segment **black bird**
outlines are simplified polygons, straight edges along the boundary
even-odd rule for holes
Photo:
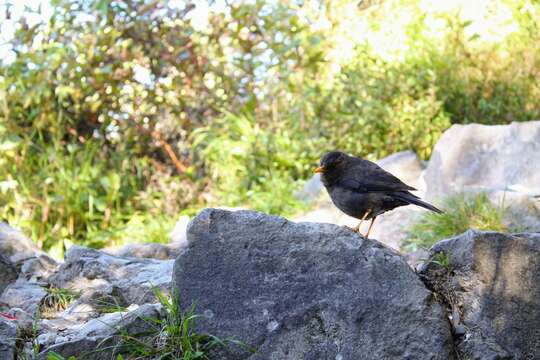
[[[418,197],[409,192],[417,189],[407,185],[397,178],[374,163],[357,157],[351,156],[339,151],[333,151],[324,155],[320,162],[320,166],[313,171],[321,174],[321,179],[336,207],[348,215],[360,220],[360,224],[351,230],[358,232],[363,220],[372,219],[366,237],[368,237],[376,217],[381,214],[397,207],[413,204],[438,213],[443,213],[439,209],[423,201]]]

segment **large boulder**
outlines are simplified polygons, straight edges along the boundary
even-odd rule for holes
[[[252,353],[231,347],[227,352],[220,355],[220,359],[297,359],[453,359],[452,337],[447,319],[442,308],[399,254],[375,241],[365,239],[347,229],[330,224],[294,223],[282,218],[249,211],[233,212],[206,208],[188,226],[188,248],[176,259],[173,276],[174,289],[182,298],[183,311],[195,303],[197,313],[206,315],[200,321],[197,329],[224,338],[232,337],[256,348],[258,353]]]
[[[319,174],[316,174],[313,178],[307,181],[303,189],[297,195],[301,200],[312,202],[318,201],[316,207],[307,213],[297,217],[293,220],[301,222],[321,222],[341,225],[354,226],[358,225],[358,220],[343,213],[334,206],[321,182]],[[406,231],[409,225],[413,223],[424,210],[413,206],[406,206],[386,213],[378,217],[370,235],[372,237],[395,249],[399,249],[402,241],[407,236]],[[408,184],[418,189],[421,197],[424,186],[421,175],[424,168],[424,164],[413,151],[403,151],[384,158],[376,162],[379,166],[395,175]],[[365,222],[361,230],[363,234],[367,232],[369,222]]]
[[[455,328],[465,333],[456,345],[461,359],[540,359],[540,233],[509,235],[491,232],[469,231],[460,236],[437,243],[431,250],[430,260],[421,268],[421,273],[428,285],[442,295],[452,312]]]
[[[457,192],[481,190],[488,191],[518,192],[532,197],[540,195],[540,137],[540,121],[533,121],[492,126],[476,124],[460,125],[454,125],[444,133],[436,145],[424,175],[426,186],[426,197],[430,200],[435,200]]]

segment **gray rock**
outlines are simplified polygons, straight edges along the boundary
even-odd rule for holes
[[[31,334],[34,323],[34,317],[22,309],[18,308],[11,308],[7,313],[8,315],[12,316],[17,320],[13,320],[13,322],[16,326],[19,334]]]
[[[58,270],[59,264],[53,259],[45,254],[39,254],[38,256],[25,260],[22,264],[20,277],[30,282],[35,282],[35,283],[46,280]]]
[[[210,333],[222,338],[233,337],[255,347],[260,352],[254,355],[233,347],[218,358],[225,359],[453,359],[452,340],[448,322],[441,307],[407,264],[397,253],[375,241],[364,239],[350,231],[334,225],[305,223],[295,224],[282,218],[249,211],[232,212],[214,209],[205,209],[188,226],[188,248],[176,259],[173,277],[174,288],[181,296],[184,309],[195,303],[197,313],[206,315],[200,320],[198,330]]]
[[[10,258],[13,263],[17,263],[21,261],[38,255],[42,253],[36,245],[26,236],[19,230],[13,228],[4,222],[0,222],[0,253]]]
[[[38,360],[46,360],[49,353],[54,352],[64,357],[75,356],[86,360],[97,359],[95,360],[114,358],[114,355],[124,351],[121,345],[120,331],[136,338],[146,336],[150,330],[156,331],[152,319],[159,319],[162,315],[162,309],[160,304],[146,304],[139,307],[134,305],[128,312],[114,313],[107,314],[97,319],[93,319],[82,326],[78,325],[65,329],[60,329],[58,333],[44,333],[37,339],[45,349],[38,356]]]
[[[517,192],[533,196],[540,195],[540,137],[540,121],[525,122],[491,126],[475,124],[463,125],[454,125],[444,133],[437,143],[424,175],[427,199],[432,201],[456,192],[479,190]]]
[[[319,200],[315,209],[292,220],[300,222],[322,222],[348,226],[352,227],[358,225],[358,220],[348,216],[335,207],[320,181],[320,177],[317,175],[307,182],[301,194],[310,194],[304,196],[310,201]],[[403,240],[406,236],[406,230],[425,210],[411,206],[406,206],[386,213],[378,217],[370,235],[370,236],[395,249],[399,249]],[[425,187],[421,178],[424,164],[414,152],[404,151],[389,156],[378,161],[377,164],[398,177],[408,184],[419,189],[419,196],[422,196],[422,192]],[[370,222],[366,222],[360,229],[365,235]]]
[[[428,251],[421,249],[414,251],[403,255],[404,258],[411,267],[411,268],[416,269],[421,265],[428,259],[429,259],[429,255]]]
[[[466,333],[457,344],[457,348],[463,359],[540,359],[540,233],[508,235],[492,232],[468,231],[460,236],[437,243],[430,251],[432,260],[437,255],[437,262],[428,262],[419,270],[429,285],[445,296],[450,305],[457,308]],[[447,264],[441,267],[441,263]]]
[[[2,254],[0,252],[0,296],[6,287],[17,279],[18,275],[17,270],[10,260]]]
[[[17,330],[15,324],[0,317],[0,359],[5,360],[15,360],[15,346],[17,334]]]
[[[179,251],[167,244],[151,243],[145,243],[141,244],[129,244],[121,248],[117,249],[109,249],[105,251],[113,255],[121,257],[127,257],[150,258],[162,260],[173,259],[179,254]]]
[[[116,296],[121,304],[142,304],[156,300],[151,288],[155,287],[165,292],[169,289],[174,260],[161,260],[117,257],[98,250],[90,249],[77,246],[73,246],[67,251],[64,262],[57,273],[49,279],[50,283],[61,288],[68,288],[76,291],[87,292],[93,291],[106,295]]]
[[[4,291],[0,297],[0,304],[3,304],[9,308],[19,308],[30,314],[34,314],[47,294],[43,287],[38,284],[21,281],[9,285]]]

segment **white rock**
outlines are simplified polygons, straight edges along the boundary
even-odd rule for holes
[[[524,193],[531,196],[540,194],[540,121],[525,122],[491,126],[475,124],[463,125],[454,125],[446,131],[437,143],[424,175],[427,199],[434,200],[456,192],[482,190],[492,190]]]

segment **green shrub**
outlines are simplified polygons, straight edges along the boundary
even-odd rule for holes
[[[425,213],[421,219],[410,227],[408,231],[408,236],[404,242],[404,248],[408,251],[413,251],[419,248],[427,249],[439,241],[448,238],[458,235],[470,229],[506,232],[509,230],[503,220],[506,209],[503,204],[499,205],[494,205],[489,199],[487,193],[481,193],[474,195],[457,194],[446,199],[442,207],[444,214],[429,213]]]
[[[222,118],[218,119],[211,125],[197,130],[192,134],[194,149],[202,158],[206,166],[208,178],[214,185],[213,193],[218,197],[213,202],[237,207],[246,204],[254,209],[275,214],[289,215],[303,208],[303,204],[294,198],[294,191],[302,185],[298,180],[304,177],[311,162],[302,157],[303,143],[295,140],[294,135],[282,130],[264,128],[249,114],[236,115],[227,112]]]
[[[152,214],[165,207],[158,204],[168,200],[163,198],[163,192],[153,195],[144,190],[152,176],[144,159],[132,159],[113,154],[107,155],[101,148],[98,142],[89,141],[83,144],[68,144],[64,147],[30,142],[19,141],[12,146],[11,152],[0,163],[5,179],[2,183],[11,185],[0,189],[0,217],[14,226],[20,227],[34,239],[40,247],[61,259],[65,246],[75,243],[98,248],[113,245],[118,245],[130,240],[150,242],[166,242],[168,233],[173,229],[176,209],[172,209],[170,213],[165,212]]]

